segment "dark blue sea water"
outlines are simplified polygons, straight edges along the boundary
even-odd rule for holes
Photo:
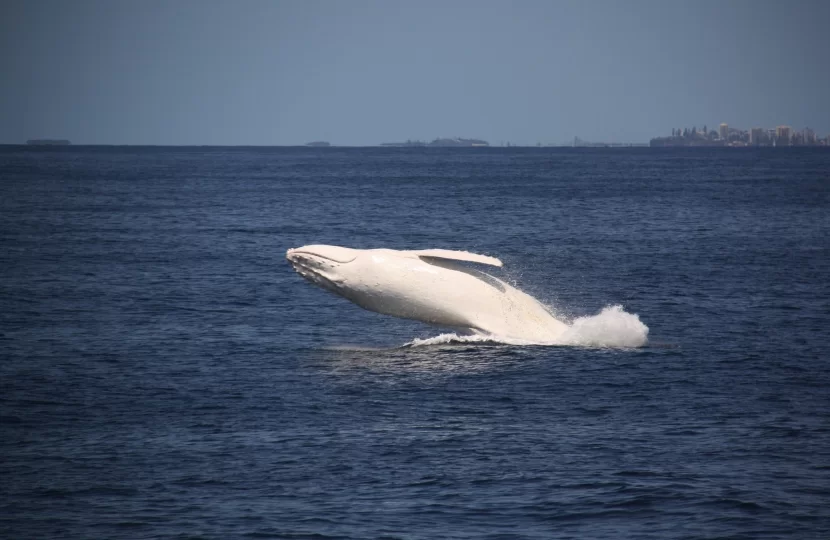
[[[0,538],[185,538],[830,538],[830,153],[821,149],[451,149],[41,148],[4,147],[0,157]],[[458,342],[412,347],[412,339],[438,336],[441,330],[368,312],[305,282],[285,261],[285,249],[315,242],[357,247],[461,249],[498,256],[506,263],[498,273],[571,318],[594,315],[607,306],[621,305],[649,327],[649,343],[642,348],[550,347]]]

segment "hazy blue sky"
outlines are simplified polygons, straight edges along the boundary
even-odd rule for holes
[[[0,142],[18,142],[37,137],[62,137],[77,143],[163,144],[297,144],[320,139],[337,144],[360,145],[411,138],[431,139],[437,136],[463,136],[518,143],[563,142],[577,135],[586,140],[644,141],[678,127],[726,122],[739,127],[787,125],[800,129],[808,125],[824,136],[830,129],[830,0],[798,1],[599,1],[304,1],[0,0]]]

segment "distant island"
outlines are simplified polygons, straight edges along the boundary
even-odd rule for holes
[[[650,147],[735,147],[758,146],[830,146],[830,135],[822,139],[817,137],[813,129],[808,128],[798,131],[789,126],[778,126],[774,129],[758,128],[753,128],[746,130],[734,128],[723,122],[718,126],[718,130],[708,130],[705,124],[700,131],[694,126],[690,129],[672,129],[671,136],[653,138],[650,142]]]
[[[314,141],[306,144],[306,146],[313,147],[329,147],[332,145],[328,142],[324,141]]]
[[[430,142],[408,140],[405,142],[392,142],[380,143],[384,147],[489,147],[489,142],[478,139],[454,138],[437,138]]]
[[[26,141],[26,145],[45,146],[65,146],[71,144],[69,140],[61,139],[31,139]]]

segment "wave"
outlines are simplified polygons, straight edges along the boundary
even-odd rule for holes
[[[579,317],[570,322],[566,331],[556,339],[549,341],[526,341],[488,334],[461,335],[454,333],[445,333],[434,337],[422,339],[417,338],[405,344],[404,347],[417,347],[464,343],[471,343],[483,345],[502,344],[524,346],[572,346],[614,348],[635,348],[645,346],[648,342],[649,328],[640,320],[638,315],[626,312],[621,305],[606,306],[600,313],[592,316]]]

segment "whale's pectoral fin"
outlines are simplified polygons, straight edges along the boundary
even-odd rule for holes
[[[426,250],[414,250],[406,251],[406,253],[419,257],[427,257],[441,259],[445,259],[471,262],[495,266],[502,267],[503,263],[497,258],[468,252],[440,249],[428,249]]]

